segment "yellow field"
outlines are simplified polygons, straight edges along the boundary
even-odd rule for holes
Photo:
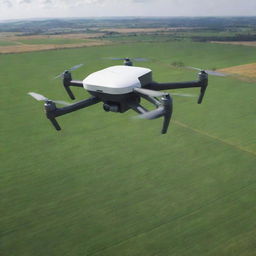
[[[248,64],[236,66],[231,67],[222,69],[219,69],[220,72],[229,74],[236,75],[244,77],[256,79],[256,63],[250,63],[252,64]]]
[[[211,41],[211,43],[227,44],[238,45],[251,46],[256,47],[256,41],[238,41],[240,42],[236,41]]]
[[[9,34],[4,33],[3,32],[2,37],[0,33],[0,38],[4,39],[5,38],[12,41],[26,40],[37,39],[87,39],[100,37],[104,35],[104,33],[87,33],[69,34],[50,35],[38,35],[24,36],[20,36]]]

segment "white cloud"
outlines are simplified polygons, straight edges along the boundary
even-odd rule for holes
[[[0,0],[0,7],[4,7],[11,8],[13,5],[11,0]]]

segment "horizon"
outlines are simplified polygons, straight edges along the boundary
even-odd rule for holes
[[[219,0],[202,2],[198,0],[124,0],[120,2],[119,0],[78,0],[72,2],[68,0],[0,0],[0,20],[21,20],[43,18],[43,19],[56,18],[75,18],[82,17],[86,18],[105,17],[239,17],[256,16],[256,1],[248,0],[246,2],[242,0],[231,0],[227,1]]]
[[[31,17],[25,18],[7,19],[3,19],[2,21],[0,17],[0,22],[11,22],[28,21],[39,20],[37,21],[52,20],[77,20],[96,19],[100,20],[115,19],[121,20],[136,19],[187,19],[196,19],[217,18],[217,19],[224,18],[252,18],[256,17],[256,15],[247,16],[231,15],[228,15],[224,16],[102,16],[76,17],[77,16],[71,17],[64,17],[66,16],[60,17]]]

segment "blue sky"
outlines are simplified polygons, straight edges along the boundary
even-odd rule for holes
[[[57,17],[80,17],[125,16],[256,16],[256,0],[203,0],[72,0],[0,0],[0,20],[9,19],[32,18]]]

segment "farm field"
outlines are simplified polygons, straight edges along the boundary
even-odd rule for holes
[[[256,47],[256,41],[238,41],[240,42],[234,41],[227,41],[229,42],[221,41],[213,41],[212,43],[228,44],[236,45],[240,45],[249,46]]]
[[[176,255],[239,256],[255,256],[256,219],[255,215],[256,173],[255,101],[256,83],[243,81],[232,77],[209,77],[209,85],[202,105],[198,105],[195,98],[180,98],[174,96],[174,113],[168,133],[160,136],[162,120],[134,120],[135,111],[122,114],[104,112],[101,104],[58,118],[63,130],[57,133],[45,117],[42,104],[26,94],[31,91],[40,93],[52,99],[69,100],[59,81],[51,79],[67,68],[83,62],[85,66],[73,73],[73,78],[80,79],[97,70],[121,63],[102,59],[106,57],[145,57],[150,61],[135,64],[151,68],[156,81],[184,81],[196,79],[196,72],[181,67],[175,68],[170,63],[183,61],[184,65],[208,69],[221,69],[255,62],[255,47],[182,41],[178,42],[151,42],[108,45],[71,49],[1,55],[0,62],[2,92],[0,96],[1,112],[0,174],[1,178],[0,254],[16,256],[41,255],[133,256],[137,255],[158,256]],[[74,92],[78,101],[88,96],[87,92],[75,87]],[[182,92],[200,94],[198,89],[182,90]]]
[[[94,33],[96,34],[91,33],[87,34],[85,33],[81,34],[47,35],[36,35],[24,36],[12,34],[4,33],[0,33],[0,54],[13,53],[17,53],[37,51],[51,50],[55,49],[72,48],[77,48],[81,47],[92,46],[105,45],[111,43],[105,40],[98,38],[105,34],[101,33]]]
[[[227,73],[228,74],[241,76],[247,78],[256,78],[256,63],[249,63],[251,64],[247,64],[235,66],[222,69],[218,70],[221,72]]]
[[[48,40],[48,43],[44,44],[39,44],[35,43],[29,44],[22,44],[11,46],[0,46],[0,52],[3,54],[22,53],[26,52],[54,50],[60,49],[71,48],[91,47],[92,46],[106,45],[110,43],[103,41],[89,41],[82,43],[70,43],[72,44],[66,43],[59,43],[51,44]]]

